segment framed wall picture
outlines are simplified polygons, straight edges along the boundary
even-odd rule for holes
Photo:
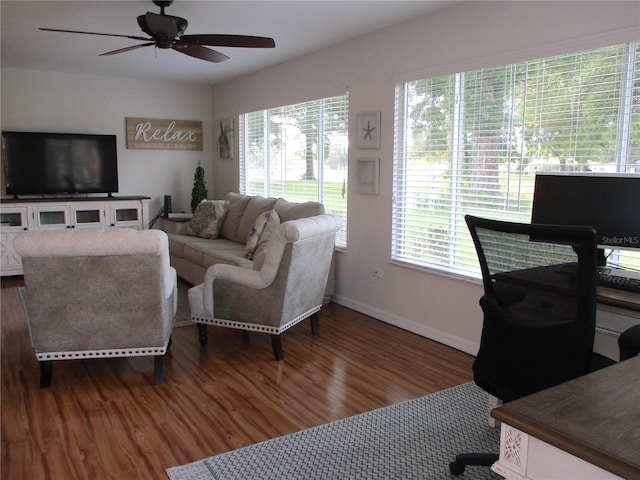
[[[219,157],[223,159],[230,159],[234,158],[234,146],[235,142],[234,135],[234,124],[232,118],[222,119],[219,123],[218,144]]]
[[[380,127],[381,111],[371,111],[357,114],[357,140],[356,144],[358,148],[380,148]]]
[[[358,193],[371,194],[379,194],[379,158],[365,158],[363,159],[358,159],[356,166],[356,185]]]

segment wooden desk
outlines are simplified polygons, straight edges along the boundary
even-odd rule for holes
[[[599,304],[606,304],[616,306],[633,311],[640,312],[640,293],[636,293],[622,290],[599,286],[597,288],[597,300]]]
[[[640,479],[640,357],[636,357],[574,380],[511,402],[493,410],[491,416],[502,422],[500,458],[491,469],[508,479],[596,479],[613,478]]]
[[[618,338],[621,333],[630,327],[640,324],[640,294],[626,291],[597,286],[596,332],[594,342],[594,351],[617,361],[619,357]]]

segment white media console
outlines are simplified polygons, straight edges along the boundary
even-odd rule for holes
[[[96,229],[125,228],[146,229],[149,224],[148,197],[136,196],[118,197],[46,198],[30,199],[2,199],[0,205],[0,272],[1,276],[12,275],[19,275],[23,273],[20,259],[13,250],[12,242],[17,234],[24,231],[35,231],[92,228]]]

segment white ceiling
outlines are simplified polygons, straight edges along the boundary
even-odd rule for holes
[[[159,13],[160,9],[149,0],[105,1],[13,1],[0,0],[1,63],[3,67],[139,78],[214,84],[304,55],[370,32],[381,29],[436,10],[455,2],[451,0],[434,1],[363,0],[283,1],[268,0],[258,1],[177,1],[165,10],[167,14],[182,17],[190,21],[186,34],[216,33],[267,36],[275,39],[276,49],[215,48],[231,57],[227,62],[213,64],[170,50],[159,50],[152,46],[101,58],[98,54],[144,42],[123,38],[40,31],[40,27],[142,36],[135,17],[148,11]]]

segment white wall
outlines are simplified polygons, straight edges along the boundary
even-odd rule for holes
[[[481,313],[477,303],[482,291],[481,284],[390,264],[391,236],[394,88],[397,82],[473,69],[571,51],[575,51],[640,39],[640,12],[636,1],[536,2],[512,1],[508,2],[471,2],[451,5],[435,13],[248,76],[215,86],[213,96],[213,121],[247,112],[329,96],[349,90],[351,119],[350,128],[352,139],[357,112],[376,110],[382,111],[381,149],[374,152],[381,160],[380,194],[376,196],[358,194],[352,188],[348,197],[348,249],[337,256],[337,302],[391,323],[471,353],[476,353],[481,330]],[[214,193],[218,196],[238,189],[238,158],[231,160],[214,160]],[[360,157],[372,157],[372,150],[358,150],[352,141],[349,152],[349,184],[353,185],[355,160]],[[372,276],[373,266],[383,270],[382,279]]]
[[[142,195],[151,197],[150,214],[152,217],[163,206],[163,195],[171,195],[174,211],[190,211],[191,192],[195,167],[201,161],[207,173],[207,186],[212,189],[212,160],[214,144],[211,105],[211,86],[203,86],[62,73],[8,69],[2,68],[1,89],[1,129],[5,130],[109,134],[117,134],[119,195]],[[199,120],[203,122],[203,151],[137,150],[126,150],[125,117],[139,117]]]

